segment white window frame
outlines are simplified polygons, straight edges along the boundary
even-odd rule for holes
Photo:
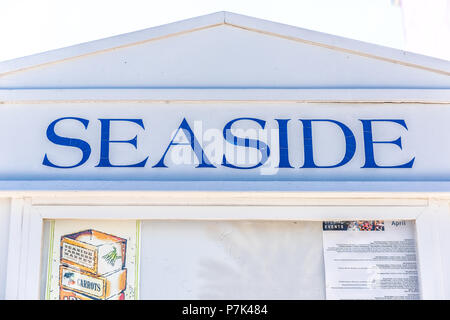
[[[336,194],[312,193],[289,193],[265,192],[261,193],[193,192],[141,192],[133,197],[128,194],[123,195],[119,192],[104,192],[93,197],[89,193],[58,197],[47,196],[29,197],[20,197],[12,199],[10,226],[6,290],[5,295],[6,299],[39,299],[40,292],[41,269],[43,253],[43,224],[45,219],[86,219],[125,220],[129,219],[148,220],[260,220],[273,221],[306,220],[310,221],[333,220],[372,219],[388,220],[407,219],[416,221],[417,249],[419,269],[419,280],[422,299],[450,299],[450,278],[447,271],[450,264],[450,222],[449,201],[445,199],[421,197],[396,197],[380,194],[354,196],[347,193]]]

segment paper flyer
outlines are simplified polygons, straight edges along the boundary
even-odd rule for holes
[[[139,277],[139,260],[140,222],[135,220],[114,221],[76,220],[53,220],[51,224],[48,268],[47,273],[46,300],[131,300],[138,299]]]
[[[326,286],[326,298],[331,300],[344,299],[403,299],[407,300],[420,299],[416,254],[415,231],[415,221],[389,221],[376,220],[372,221],[323,221],[323,240]]]

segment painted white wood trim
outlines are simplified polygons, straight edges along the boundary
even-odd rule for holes
[[[450,103],[450,89],[340,89],[278,89],[274,88],[254,89],[189,88],[179,89],[145,88],[112,88],[68,89],[0,89],[0,104],[45,104],[82,103],[103,103],[115,104],[132,103],[143,104],[166,103],[199,103],[203,104],[220,103],[244,103],[257,105],[261,103],[388,103],[402,104],[407,103],[434,103],[438,104],[445,103]]]
[[[387,61],[413,67],[425,69],[429,71],[450,74],[450,65],[449,61],[382,46],[342,37],[283,24],[225,11],[225,24],[230,25],[247,30],[286,39],[323,47],[330,49]]]
[[[25,71],[37,67],[54,63],[59,63],[69,60],[122,48],[136,45],[194,31],[225,24],[230,26],[285,39],[300,42],[367,57],[447,75],[450,75],[450,63],[447,61],[368,43],[301,28],[228,12],[219,12],[130,33],[107,38],[25,57],[11,60],[0,63],[0,77],[15,72]]]
[[[97,54],[120,48],[127,47],[172,36],[203,29],[224,23],[224,11],[210,14],[184,20],[159,26],[115,36],[49,51],[11,60],[0,63],[0,76],[14,72],[25,71],[31,68],[54,63],[58,63],[88,55]]]
[[[5,299],[10,300],[18,299],[19,288],[18,287],[21,275],[19,269],[21,263],[22,231],[22,218],[24,202],[23,198],[12,198],[11,203],[10,224],[9,229],[8,252],[6,278],[5,295]]]
[[[182,220],[305,220],[311,221],[332,220],[377,219],[391,220],[396,219],[415,219],[424,211],[424,207],[398,207],[376,206],[331,206],[327,207],[321,206],[289,206],[283,207],[273,206],[157,206],[35,206],[35,209],[43,219],[102,219],[125,220],[129,219]]]
[[[28,210],[30,236],[28,238],[28,247],[22,252],[28,252],[25,286],[26,294],[19,298],[35,299],[39,298],[40,274],[41,270],[37,266],[41,266],[42,252],[42,228],[44,219],[94,219],[123,220],[130,219],[145,220],[149,219],[168,220],[292,220],[308,220],[312,221],[329,220],[362,219],[415,219],[423,214],[427,207],[421,206],[398,207],[394,206],[372,206],[368,205],[352,206],[264,206],[180,206],[119,206],[115,205],[103,206],[57,205],[33,205],[32,210]]]
[[[35,205],[39,201],[35,198],[33,206],[28,198],[23,203],[25,220],[28,220],[28,227],[22,228],[19,234],[19,239],[27,238],[28,244],[21,251],[26,258],[23,262],[26,266],[25,271],[26,275],[18,288],[27,290],[18,298],[35,299],[39,298],[40,274],[40,268],[42,256],[42,228],[44,219],[115,219],[119,220],[128,219],[195,220],[308,220],[312,221],[329,220],[362,219],[416,219],[423,216],[429,209],[423,201],[421,206],[393,206],[361,205],[355,206],[343,205],[313,206],[309,205],[299,206],[225,206],[173,206],[105,205],[84,206],[80,205]],[[8,271],[8,276],[13,275],[20,276],[16,269]],[[16,291],[10,287],[9,297],[13,296]],[[10,250],[14,251],[18,249],[14,245]],[[28,229],[31,235],[24,236]],[[428,242],[429,246],[434,244]]]
[[[31,244],[29,240],[30,240],[30,232],[34,229],[39,227],[37,226],[31,225],[31,198],[24,198],[22,218],[21,240],[20,257],[20,262],[18,270],[19,274],[18,289],[17,299],[27,299],[28,294],[26,290],[27,290],[27,279],[31,276],[29,273],[29,268],[28,261],[30,253],[34,250],[38,249],[39,244]],[[39,264],[33,267],[38,268]]]
[[[258,192],[306,192],[344,193],[348,192],[355,193],[368,193],[372,192],[383,193],[421,193],[425,196],[435,193],[450,195],[450,181],[423,181],[419,180],[405,181],[279,181],[199,181],[161,181],[151,180],[145,181],[137,180],[133,181],[120,180],[114,181],[98,180],[0,180],[0,196],[13,196],[20,193],[25,194],[36,192],[109,192],[113,191],[136,192],[161,191],[184,191],[188,192],[199,191],[243,192],[247,191]]]
[[[70,193],[53,194],[51,197],[45,194],[35,194],[32,200],[33,205],[109,205],[121,205],[140,206],[144,205],[193,206],[197,205],[226,206],[339,206],[414,206],[428,206],[428,199],[421,194],[414,194],[366,193],[341,193],[331,194],[327,193],[267,192],[262,193],[258,192],[130,192],[110,194],[103,192],[76,192]]]
[[[42,271],[42,262],[43,226],[43,219],[40,215],[39,212],[32,207],[30,198],[30,200],[26,202],[25,210],[29,212],[28,216],[30,221],[30,227],[28,240],[29,242],[26,263],[27,266],[24,299],[39,299],[40,289],[40,279]]]
[[[238,204],[253,205],[342,205],[342,200],[348,205],[358,204],[365,205],[372,204],[371,201],[375,201],[379,204],[397,206],[426,206],[430,197],[450,200],[450,193],[440,193],[400,192],[396,193],[388,192],[282,192],[272,191],[264,192],[242,191],[235,192],[231,191],[206,191],[202,192],[194,191],[122,191],[118,192],[102,191],[38,191],[28,192],[20,191],[15,193],[16,196],[30,196],[34,205],[45,204],[79,204],[92,204],[104,202],[108,204],[126,204],[179,205],[234,205]],[[0,197],[7,197],[6,194],[0,193]]]
[[[449,202],[441,199],[430,199],[430,207],[434,209],[434,219],[433,224],[435,233],[434,237],[436,237],[435,242],[429,245],[434,247],[437,252],[437,256],[435,258],[435,262],[439,267],[439,293],[441,294],[438,299],[450,299],[450,275],[448,271],[450,270],[450,213]]]
[[[420,288],[422,299],[428,300],[445,299],[449,299],[450,297],[446,292],[450,286],[448,274],[448,269],[444,269],[443,261],[443,257],[450,257],[450,252],[448,249],[449,245],[440,241],[444,234],[450,233],[450,221],[448,218],[449,212],[448,201],[430,199],[430,205],[416,220],[416,232],[417,250],[419,269],[419,274]]]

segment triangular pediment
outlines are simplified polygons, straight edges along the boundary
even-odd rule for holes
[[[0,63],[0,88],[450,88],[450,62],[312,31],[225,12],[209,15],[83,44]]]

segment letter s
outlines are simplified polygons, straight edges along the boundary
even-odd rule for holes
[[[223,130],[223,136],[226,141],[236,146],[240,146],[249,148],[254,148],[258,150],[261,154],[261,159],[258,164],[248,167],[240,167],[229,163],[225,155],[223,155],[222,166],[237,169],[252,169],[257,168],[263,165],[268,159],[270,155],[270,149],[267,144],[259,140],[252,139],[246,138],[242,138],[234,136],[231,132],[231,128],[234,123],[238,121],[245,120],[256,122],[263,130],[265,127],[266,121],[258,119],[252,118],[242,117],[244,118],[237,118],[230,121],[226,124]]]
[[[65,169],[74,168],[80,166],[86,162],[89,158],[91,153],[91,149],[89,144],[85,141],[80,139],[69,138],[60,136],[55,133],[55,127],[57,123],[63,120],[75,120],[81,122],[86,130],[89,124],[89,120],[73,117],[65,117],[54,120],[48,127],[46,132],[48,140],[55,144],[64,146],[75,147],[82,151],[82,159],[77,164],[70,166],[62,166],[56,165],[49,160],[47,154],[45,154],[42,164],[46,166]]]

